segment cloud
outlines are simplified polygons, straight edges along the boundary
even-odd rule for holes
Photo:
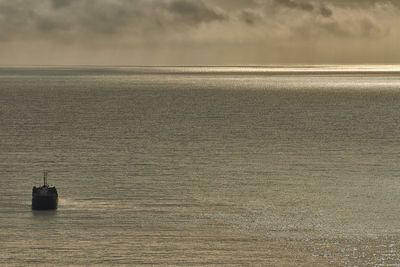
[[[319,10],[320,14],[324,17],[331,17],[333,13],[333,11],[331,9],[324,5],[322,5]]]
[[[291,0],[275,0],[275,2],[276,4],[290,8],[297,9],[310,12],[314,10],[314,6],[311,4],[307,2],[303,2]]]
[[[187,22],[192,22],[197,24],[202,22],[221,21],[228,18],[221,11],[216,9],[217,8],[212,8],[204,4],[204,2],[197,0],[174,0],[169,4],[168,9],[171,13],[182,19]]]
[[[59,8],[63,8],[69,6],[72,2],[74,0],[52,0],[52,4],[53,8],[57,9]]]
[[[183,33],[182,31],[195,31],[199,26],[212,23],[225,24],[229,27],[235,27],[234,23],[228,22],[236,19],[249,26],[260,25],[274,25],[281,24],[282,33],[289,33],[295,28],[299,28],[303,25],[309,28],[309,32],[324,28],[333,30],[331,34],[348,32],[341,35],[351,37],[352,32],[344,28],[359,28],[361,33],[355,33],[354,37],[359,37],[362,32],[367,36],[372,36],[386,26],[382,20],[378,26],[379,21],[373,11],[382,7],[376,5],[384,3],[390,7],[394,5],[387,1],[383,2],[369,0],[365,1],[371,4],[360,11],[365,15],[360,15],[359,8],[355,9],[353,14],[349,14],[351,19],[345,18],[340,14],[353,12],[347,8],[343,8],[344,1],[335,2],[331,0],[321,1],[267,0],[250,1],[236,0],[227,1],[223,0],[131,0],[106,0],[102,1],[84,0],[54,0],[42,1],[16,0],[12,1],[0,0],[0,36],[1,40],[29,39],[42,38],[55,41],[64,40],[90,42],[90,39],[85,40],[84,36],[91,37],[95,42],[100,38],[108,39],[110,35],[118,35],[122,39],[129,37],[133,39],[148,38],[156,34]],[[361,1],[349,0],[349,6],[353,6]],[[263,13],[259,10],[270,10],[274,8],[272,12]],[[318,16],[331,21],[322,21],[314,16]],[[339,28],[344,30],[334,30]]]
[[[261,15],[257,12],[251,9],[246,9],[241,12],[240,17],[245,23],[249,25],[253,25],[261,23],[263,19]]]
[[[365,45],[371,42],[371,47],[379,47],[383,51],[376,51],[376,55],[385,55],[391,51],[396,54],[392,44],[398,42],[399,30],[400,1],[390,0],[214,0],[47,0],[40,1],[24,0],[0,0],[0,63],[17,54],[28,59],[32,53],[43,54],[43,58],[52,51],[55,60],[70,51],[69,59],[95,61],[99,58],[120,58],[116,62],[130,59],[134,62],[148,63],[167,62],[199,62],[210,59],[228,63],[229,55],[240,62],[283,61],[290,57],[295,61],[308,60],[311,56],[306,51],[321,51],[321,61],[325,56],[322,51],[334,48],[356,54],[369,46]]]
[[[316,12],[315,13],[324,17],[328,17],[332,16],[333,12],[327,5],[322,2],[317,3],[315,2],[288,0],[274,0],[275,7],[276,6],[277,6],[281,8],[285,8],[297,10],[310,13]]]
[[[221,9],[207,4],[200,0],[162,0],[158,1],[148,0],[106,0],[102,1],[84,0],[77,1],[73,0],[55,0],[41,1],[19,0],[12,1],[0,0],[0,35],[2,40],[27,39],[40,37],[56,41],[61,34],[65,38],[84,40],[84,36],[101,37],[108,38],[109,34],[118,34],[125,35],[134,34],[149,35],[167,30],[172,31],[186,28],[197,27],[203,23],[220,22],[230,19],[228,15]]]

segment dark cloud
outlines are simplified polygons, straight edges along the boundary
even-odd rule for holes
[[[19,0],[12,1],[0,0],[0,40],[43,38],[58,41],[61,36],[63,42],[68,36],[72,40],[82,40],[95,37],[120,34],[122,38],[126,38],[121,35],[139,34],[147,36],[164,30],[172,31],[190,27],[196,27],[200,24],[227,20],[228,16],[219,8],[207,5],[203,1],[189,0],[162,0],[158,1],[138,0],[108,0],[104,1],[82,0],[78,1],[72,0],[55,0],[41,1]]]
[[[314,6],[311,4],[307,2],[301,2],[293,0],[275,0],[275,2],[279,5],[294,9],[298,9],[311,12],[312,11],[314,10]]]
[[[323,3],[325,2],[318,2],[320,3],[313,2],[289,0],[274,0],[275,6],[287,8],[311,13],[314,12],[324,17],[328,17],[332,16],[333,12],[328,6]],[[330,1],[325,1],[328,2]]]
[[[64,32],[69,30],[70,29],[70,25],[69,24],[62,21],[57,20],[56,18],[46,17],[39,17],[35,19],[36,30],[37,29],[40,33],[45,34],[50,34],[56,32]]]
[[[187,21],[191,21],[197,23],[215,21],[213,20],[222,21],[228,18],[221,12],[215,9],[205,5],[204,2],[197,0],[175,0],[170,3],[168,8],[172,13],[183,19]]]
[[[69,6],[72,2],[74,0],[52,0],[52,4],[53,8],[58,9],[56,8],[61,8]]]
[[[264,1],[256,0],[207,0],[206,3],[212,6],[216,6],[220,8],[229,12],[234,11],[240,10],[257,8],[264,3],[262,2]]]
[[[128,27],[134,27],[138,24],[145,14],[139,9],[140,5],[135,5],[140,3],[140,1],[134,1],[130,2],[126,1],[97,1],[81,0],[80,6],[78,6],[75,15],[76,19],[74,27],[78,30],[83,30],[87,33],[102,35],[121,33]]]
[[[326,6],[324,5],[322,5],[319,10],[320,14],[324,17],[331,17],[333,13],[333,11]]]
[[[250,25],[254,25],[261,22],[262,21],[262,17],[258,13],[253,10],[249,9],[246,9],[242,11],[240,16],[243,21],[247,24]]]
[[[330,3],[329,4],[341,7],[350,8],[364,8],[373,6],[379,4],[388,4],[400,6],[400,1],[396,0],[325,0],[322,2],[326,3]]]

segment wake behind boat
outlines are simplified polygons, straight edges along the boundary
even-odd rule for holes
[[[42,210],[57,209],[58,203],[58,193],[56,188],[54,187],[50,187],[47,183],[47,173],[45,170],[43,180],[44,178],[44,182],[43,186],[39,187],[34,186],[32,190],[32,209],[35,210]]]

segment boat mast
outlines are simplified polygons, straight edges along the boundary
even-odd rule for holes
[[[48,186],[46,185],[48,185],[47,182],[47,177],[48,171],[44,171],[44,178],[43,176],[44,181],[44,185]]]

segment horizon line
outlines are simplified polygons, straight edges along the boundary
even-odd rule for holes
[[[379,63],[350,64],[314,64],[292,63],[284,64],[280,63],[281,64],[220,64],[216,65],[208,64],[196,64],[192,65],[184,64],[175,64],[177,65],[169,64],[0,64],[0,68],[5,67],[128,67],[159,68],[179,67],[184,68],[204,68],[208,67],[223,68],[223,67],[230,68],[241,68],[239,67],[248,68],[268,68],[291,67],[353,67],[366,67],[364,68],[373,67],[400,67],[400,63],[395,64]]]

